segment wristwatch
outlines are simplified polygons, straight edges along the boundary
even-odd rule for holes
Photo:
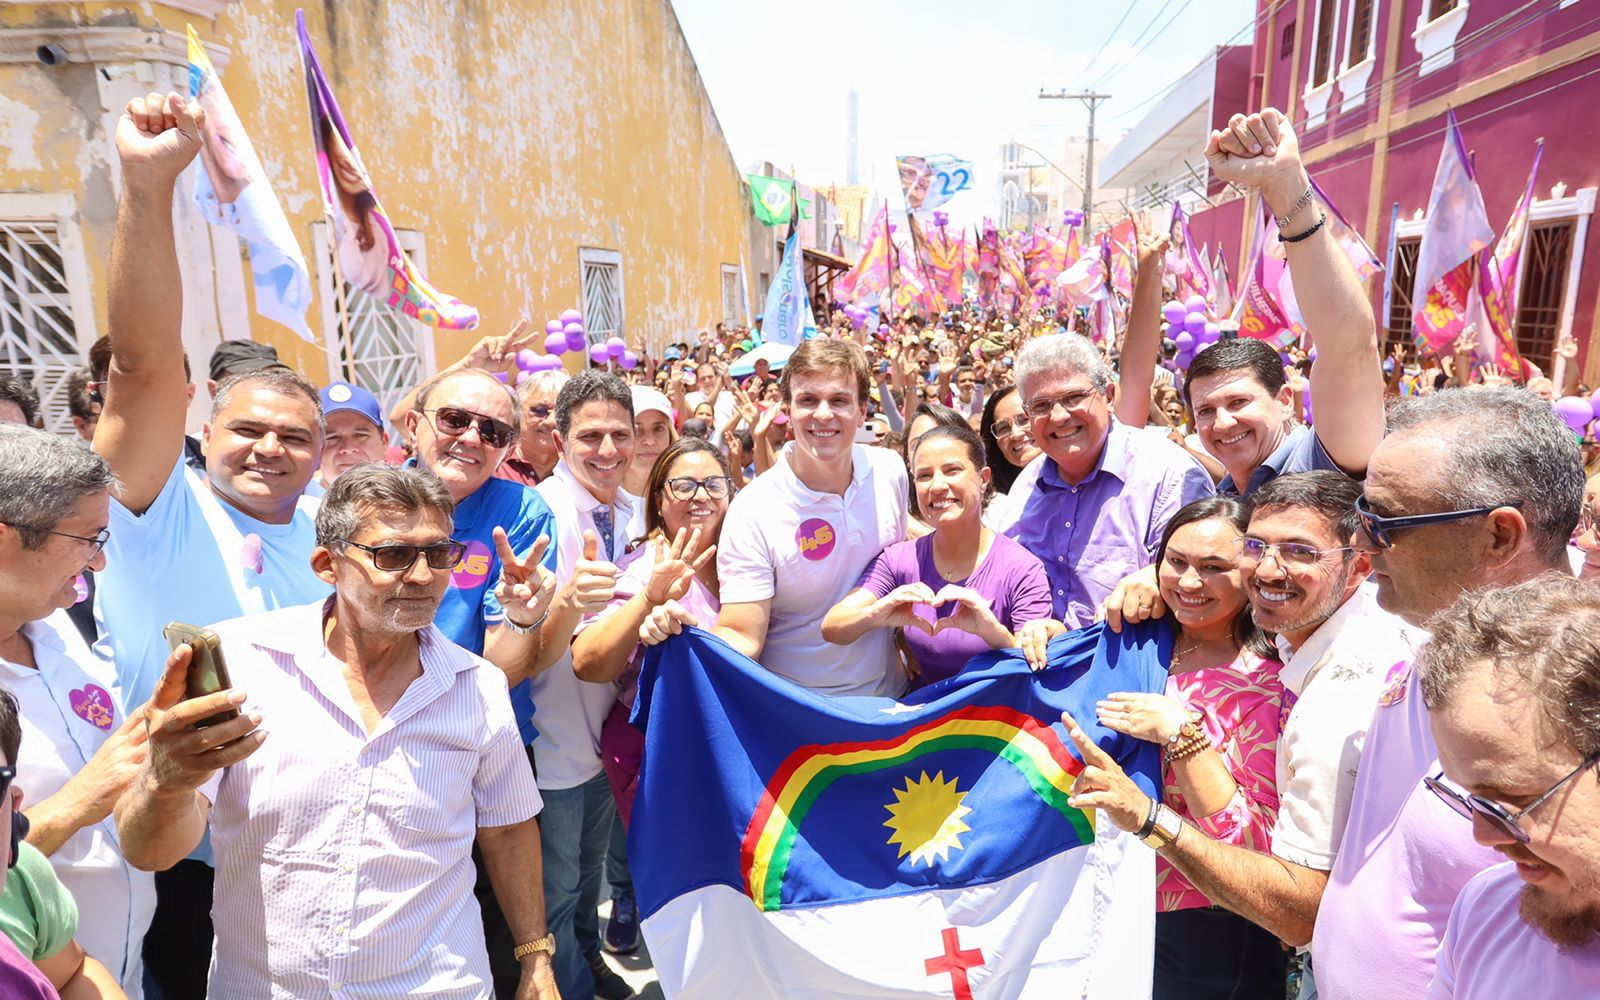
[[[525,626],[513,621],[509,615],[503,615],[501,621],[513,634],[524,635],[532,633],[542,625],[548,616],[548,606],[545,613],[540,615],[535,621]]]
[[[1154,812],[1154,822],[1145,824],[1150,828],[1147,833],[1141,830],[1141,841],[1158,852],[1173,843],[1179,836],[1183,828],[1182,818],[1176,811],[1161,803]]]
[[[1196,738],[1201,732],[1200,724],[1202,719],[1201,713],[1195,711],[1191,711],[1186,721],[1182,723],[1177,731],[1168,741],[1168,747],[1175,747],[1181,743]]]
[[[556,951],[556,938],[553,931],[529,942],[517,946],[514,950],[514,959],[519,961],[526,956],[541,952],[546,953],[553,958]]]

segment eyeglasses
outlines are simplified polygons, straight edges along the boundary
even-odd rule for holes
[[[17,773],[17,768],[13,765],[4,765],[0,767],[0,801],[5,798]]]
[[[1353,551],[1356,546],[1345,546],[1323,549],[1297,542],[1269,543],[1257,538],[1245,537],[1239,542],[1244,559],[1259,563],[1270,555],[1284,567],[1304,569],[1317,565],[1325,556],[1336,553]]]
[[[1082,409],[1097,393],[1091,390],[1083,390],[1056,397],[1041,397],[1029,401],[1025,408],[1030,418],[1038,419],[1051,417],[1058,406],[1070,412]]]
[[[542,404],[536,404],[529,407],[527,412],[536,419],[541,420],[548,419],[550,415],[554,412],[554,407]]]
[[[1385,517],[1377,514],[1371,510],[1364,496],[1359,496],[1356,501],[1356,509],[1365,533],[1375,548],[1386,549],[1392,545],[1391,533],[1415,527],[1439,524],[1487,514],[1502,508],[1521,508],[1522,502],[1517,501],[1476,508],[1425,514]]]
[[[729,477],[719,476],[712,476],[701,479],[689,477],[681,477],[669,479],[666,484],[669,491],[676,500],[685,501],[692,499],[700,489],[704,489],[708,497],[718,500],[727,496],[732,492],[732,481]]]
[[[997,421],[991,425],[991,431],[994,437],[998,440],[1008,437],[1014,433],[1026,433],[1028,429],[1020,423],[1007,420]]]
[[[424,546],[401,544],[371,546],[346,539],[339,539],[343,544],[360,549],[370,554],[375,568],[384,572],[409,572],[419,555],[425,557],[429,569],[440,570],[450,570],[459,562],[468,546],[453,539]]]
[[[432,413],[435,426],[440,432],[453,437],[462,435],[476,422],[478,433],[482,441],[491,448],[503,448],[511,444],[514,438],[513,428],[504,422],[494,418],[457,407],[440,407],[423,413]]]
[[[49,535],[55,535],[72,539],[91,546],[86,558],[92,559],[100,553],[110,538],[110,532],[109,528],[102,529],[93,536],[86,536],[14,522],[4,522],[13,527],[38,532]]]
[[[1479,815],[1511,838],[1522,844],[1529,843],[1529,835],[1518,825],[1520,820],[1539,807],[1570,781],[1600,761],[1600,753],[1595,753],[1584,759],[1578,766],[1523,808],[1514,812],[1502,805],[1479,795],[1462,792],[1444,784],[1443,773],[1424,778],[1425,786],[1461,816],[1470,820]]]

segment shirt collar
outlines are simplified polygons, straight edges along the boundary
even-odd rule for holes
[[[1251,471],[1246,487],[1248,492],[1253,492],[1255,489],[1281,474],[1284,467],[1288,462],[1292,452],[1297,443],[1296,435],[1303,429],[1308,433],[1310,428],[1300,425],[1290,430],[1273,452]],[[1239,486],[1228,473],[1218,484],[1218,493],[1239,493]]]
[[[853,445],[851,453],[852,459],[852,473],[850,485],[847,489],[847,493],[862,485],[871,473],[872,469],[871,461],[863,445]],[[780,463],[784,473],[791,481],[793,489],[801,493],[817,496],[832,495],[813,490],[800,479],[793,469],[790,460],[796,445],[792,442],[785,444],[779,456]]]
[[[577,478],[563,458],[558,461],[549,478],[561,480],[565,484],[577,510],[581,513],[591,512],[602,505]],[[613,509],[621,515],[619,520],[626,523],[639,499],[619,486],[611,505]]]
[[[1371,612],[1378,610],[1375,603],[1375,589],[1372,584],[1363,582],[1355,591],[1329,618],[1322,622],[1298,649],[1293,649],[1282,635],[1275,637],[1285,668],[1285,677],[1309,677],[1310,672],[1326,657],[1334,643],[1349,629],[1347,638],[1360,635],[1358,622]]]
[[[1094,469],[1077,486],[1082,487],[1104,472],[1116,478],[1119,483],[1127,483],[1134,459],[1132,445],[1134,441],[1134,431],[1112,417]],[[1046,458],[1041,469],[1039,480],[1043,485],[1053,489],[1070,489],[1073,485],[1065,481],[1056,462]]]
[[[250,636],[251,643],[261,648],[287,654],[303,667],[328,654],[323,636],[326,619],[331,612],[335,598],[331,596],[323,601],[267,614],[273,620],[273,627]],[[441,670],[452,675],[473,667],[476,662],[469,652],[450,642],[433,624],[417,631],[420,657],[425,674]]]

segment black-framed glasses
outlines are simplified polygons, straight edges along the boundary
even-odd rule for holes
[[[501,448],[509,446],[515,438],[513,426],[495,418],[458,407],[440,407],[433,410],[425,410],[424,413],[431,414],[436,428],[441,432],[453,437],[463,435],[475,422],[480,439],[491,448]]]
[[[17,774],[17,769],[15,765],[4,765],[0,767],[0,804],[2,804]]]
[[[1293,542],[1269,543],[1259,538],[1245,537],[1239,543],[1243,557],[1253,562],[1260,562],[1270,556],[1277,560],[1281,566],[1300,569],[1306,569],[1316,565],[1325,557],[1331,554],[1353,551],[1356,546],[1343,546],[1324,549],[1302,543]]]
[[[1494,505],[1460,510],[1423,514],[1386,517],[1372,511],[1363,495],[1356,499],[1356,508],[1365,534],[1377,549],[1387,549],[1393,544],[1391,536],[1393,532],[1416,527],[1445,523],[1488,514],[1502,508],[1521,508],[1522,501],[1514,501]]]
[[[406,544],[388,544],[371,546],[348,539],[339,539],[343,544],[360,549],[370,554],[374,567],[383,572],[409,572],[419,555],[425,558],[428,566],[434,570],[450,570],[459,562],[467,547],[465,543],[449,540],[422,546]]]
[[[14,522],[6,522],[13,527],[38,532],[49,535],[55,535],[68,538],[90,546],[87,558],[91,560],[100,553],[109,540],[111,532],[109,528],[104,528],[92,536],[85,536],[52,529]]]
[[[716,500],[729,496],[732,491],[732,479],[725,476],[711,476],[703,479],[697,479],[690,477],[678,477],[667,480],[666,485],[673,498],[682,501],[691,500],[700,489],[704,489],[708,497]]]
[[[1520,810],[1512,811],[1500,804],[1479,795],[1459,791],[1445,784],[1443,773],[1423,778],[1425,786],[1454,811],[1470,821],[1478,815],[1521,844],[1527,844],[1531,838],[1519,825],[1519,821],[1551,798],[1558,790],[1600,761],[1600,751],[1588,756],[1579,765]]]

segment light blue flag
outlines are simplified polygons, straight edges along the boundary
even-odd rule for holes
[[[761,331],[763,341],[796,346],[803,340],[817,335],[817,328],[804,281],[802,256],[799,236],[796,231],[786,242],[781,263],[770,287],[763,312]]]

